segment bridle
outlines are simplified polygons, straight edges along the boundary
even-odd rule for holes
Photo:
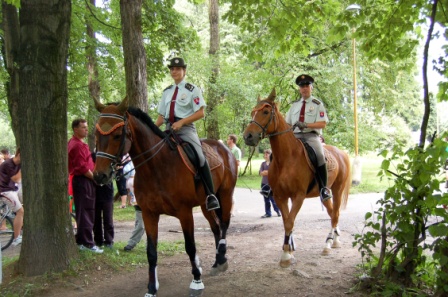
[[[99,118],[109,118],[121,120],[107,131],[103,131],[98,123],[96,124],[96,128],[100,134],[105,136],[110,134],[120,127],[124,126],[123,131],[120,142],[120,147],[116,155],[112,155],[105,152],[99,151],[96,152],[96,157],[108,159],[112,161],[110,165],[112,173],[112,177],[118,179],[121,177],[143,165],[147,162],[154,158],[163,147],[169,139],[171,133],[168,133],[166,137],[161,139],[159,142],[147,150],[132,158],[133,160],[129,159],[123,160],[122,156],[124,155],[125,145],[126,136],[129,136],[131,143],[132,141],[132,135],[129,129],[129,123],[127,115],[122,116],[115,114],[109,114],[105,113],[99,115]],[[134,169],[127,172],[123,172],[120,176],[116,176],[116,171],[117,173],[119,167],[124,167],[126,164],[150,152],[157,148],[158,148],[150,157],[146,158],[138,164],[134,164]]]
[[[293,130],[294,127],[289,128],[286,130],[278,132],[267,134],[267,130],[271,123],[272,122],[274,122],[274,131],[278,130],[277,129],[278,121],[276,118],[276,107],[275,103],[270,103],[267,101],[261,101],[265,103],[260,106],[262,107],[254,108],[252,111],[253,115],[252,120],[248,123],[250,124],[254,124],[256,125],[262,130],[261,135],[261,139],[268,138],[278,135],[286,133]],[[265,106],[270,106],[271,110],[270,117],[267,123],[263,126],[253,119],[258,111],[262,110]]]

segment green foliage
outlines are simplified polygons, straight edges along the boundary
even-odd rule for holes
[[[382,172],[381,177],[394,178],[395,184],[386,190],[384,198],[379,201],[380,207],[372,213],[366,214],[366,228],[364,234],[356,234],[354,245],[358,246],[362,256],[365,260],[371,276],[378,279],[385,279],[409,287],[416,287],[428,286],[435,290],[434,278],[439,285],[448,283],[448,274],[445,268],[448,261],[448,243],[447,239],[448,229],[448,212],[442,207],[448,203],[448,193],[440,193],[441,170],[448,156],[446,149],[447,144],[440,138],[436,138],[432,144],[425,148],[415,147],[404,152],[400,146],[395,146],[391,152],[385,151],[381,153],[385,158],[381,165]],[[424,278],[422,273],[427,265],[427,254],[432,254],[435,278],[427,274]],[[380,254],[378,257],[375,248],[380,242]],[[433,241],[427,238],[427,231],[432,237]]]

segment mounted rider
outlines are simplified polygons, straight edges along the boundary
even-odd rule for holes
[[[322,131],[326,126],[328,119],[324,104],[318,99],[311,95],[313,88],[314,79],[310,76],[306,74],[302,74],[297,77],[295,81],[299,88],[301,99],[293,102],[289,110],[286,115],[286,122],[294,127],[294,136],[298,139],[300,139],[309,144],[315,151],[317,159],[317,171],[320,196],[322,201],[325,201],[333,197],[331,191],[327,186],[327,167],[322,144],[320,138]]]
[[[159,114],[155,124],[160,127],[164,123],[166,123],[166,128],[171,129],[183,140],[192,145],[196,152],[199,159],[199,166],[198,170],[204,184],[204,188],[206,192],[206,206],[207,210],[213,210],[220,207],[219,202],[214,193],[214,187],[211,172],[207,161],[202,150],[201,144],[195,127],[194,122],[206,116],[204,110],[206,106],[201,90],[196,86],[184,80],[187,66],[182,58],[176,57],[170,60],[168,67],[175,84],[168,87],[163,91],[162,98],[157,109]]]

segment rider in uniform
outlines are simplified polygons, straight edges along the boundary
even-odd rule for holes
[[[311,76],[304,74],[297,76],[295,83],[299,86],[299,90],[301,94],[301,99],[293,102],[289,110],[286,115],[286,122],[289,124],[294,126],[294,136],[308,143],[315,151],[317,159],[317,170],[321,201],[325,201],[333,197],[331,191],[327,186],[327,167],[322,144],[320,140],[320,136],[322,133],[322,129],[326,127],[328,120],[327,114],[324,106],[322,102],[311,95],[313,88],[314,79]]]
[[[203,118],[205,114],[204,110],[206,105],[201,90],[196,86],[184,80],[187,66],[182,58],[177,57],[170,60],[168,67],[170,71],[171,76],[174,80],[174,84],[168,87],[163,91],[162,98],[157,109],[159,114],[155,124],[160,127],[165,122],[167,129],[171,129],[183,140],[191,144],[197,153],[199,160],[199,166],[198,170],[203,182],[207,197],[206,200],[206,206],[207,210],[212,210],[220,207],[218,199],[214,194],[214,187],[210,169],[207,161],[203,153],[201,145],[194,123],[196,121]]]

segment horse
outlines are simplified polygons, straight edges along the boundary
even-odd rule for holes
[[[120,158],[128,152],[136,169],[134,186],[137,203],[141,209],[148,241],[146,250],[149,267],[148,293],[144,297],[155,297],[159,287],[157,275],[157,257],[158,225],[159,219],[162,214],[173,216],[179,219],[185,240],[185,249],[191,262],[193,279],[190,285],[190,296],[200,295],[205,288],[201,278],[202,270],[196,250],[194,232],[193,207],[200,206],[203,214],[209,223],[215,239],[216,254],[215,261],[211,269],[211,274],[216,275],[228,269],[228,263],[226,257],[226,234],[230,223],[232,199],[237,177],[237,162],[230,150],[218,141],[212,140],[202,141],[211,148],[210,156],[214,154],[217,161],[216,166],[211,168],[216,194],[221,207],[213,211],[207,211],[205,207],[206,196],[202,183],[195,181],[194,172],[183,160],[188,158],[183,157],[177,149],[176,141],[173,145],[172,135],[159,129],[148,115],[139,109],[128,106],[127,96],[120,104],[103,105],[98,99],[94,99],[96,108],[100,113],[95,132],[96,138],[97,159],[93,174],[96,184],[106,184],[114,178],[116,167],[122,165]]]
[[[246,128],[243,135],[245,143],[250,146],[257,146],[261,139],[265,138],[269,139],[273,155],[268,174],[269,183],[274,194],[274,199],[282,214],[284,229],[285,233],[280,266],[284,268],[289,267],[294,261],[293,251],[296,249],[292,234],[296,217],[303,203],[304,199],[319,196],[318,184],[313,182],[315,175],[307,160],[305,148],[300,141],[296,139],[290,126],[279,111],[275,101],[276,93],[274,87],[267,99],[261,100],[260,95],[251,114],[252,119]],[[340,248],[341,244],[339,239],[340,235],[338,224],[340,208],[346,206],[351,183],[350,162],[348,155],[334,146],[326,145],[324,147],[326,152],[334,162],[334,169],[329,170],[328,185],[333,193],[333,198],[323,202],[331,221],[331,230],[327,237],[322,254],[326,255],[330,254],[332,248]],[[287,206],[291,198],[291,209]]]

